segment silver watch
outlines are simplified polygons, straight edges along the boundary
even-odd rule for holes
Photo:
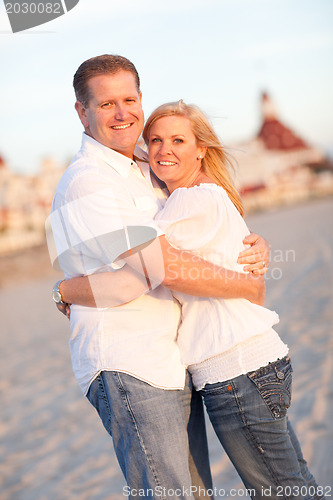
[[[60,285],[64,280],[65,279],[60,279],[62,280],[57,281],[54,286],[52,292],[52,297],[55,303],[58,304],[64,304],[64,300],[63,302],[62,297],[60,290],[59,289]]]

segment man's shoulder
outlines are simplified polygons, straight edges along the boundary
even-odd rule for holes
[[[106,164],[101,157],[87,152],[81,149],[74,157],[61,178],[60,183],[69,187],[73,183],[82,181],[91,177],[96,178],[100,177],[101,178],[110,177],[108,176],[114,172]]]
[[[57,186],[54,198],[53,206],[69,202],[80,197],[97,192],[105,188],[110,182],[109,175],[106,175],[104,165],[101,165],[101,161],[92,155],[86,155],[79,151],[75,156],[70,164],[62,176]]]

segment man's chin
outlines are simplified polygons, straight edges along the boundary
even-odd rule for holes
[[[119,153],[127,157],[132,158],[133,158],[134,151],[136,146],[136,141],[133,145],[133,141],[130,142],[132,143],[125,145],[127,144],[119,144],[115,145],[115,144],[109,146],[110,148]]]

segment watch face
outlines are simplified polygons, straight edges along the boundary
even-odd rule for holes
[[[56,291],[53,291],[53,300],[57,303],[58,303],[62,302],[62,298],[60,292]]]

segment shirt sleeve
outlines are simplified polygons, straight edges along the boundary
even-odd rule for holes
[[[174,191],[168,199],[164,208],[159,212],[155,218],[158,225],[165,235],[169,243],[174,247],[178,249],[193,251],[199,250],[207,246],[213,239],[218,231],[220,231],[224,221],[223,212],[225,208],[222,198],[216,190],[198,187],[192,188],[179,188]]]
[[[119,255],[129,250],[153,240],[163,234],[152,218],[148,217],[136,206],[135,201],[131,195],[121,183],[113,185],[106,181],[102,174],[88,172],[74,178],[63,196],[58,201],[56,196],[50,218],[59,267],[69,276],[78,276],[120,268],[118,265],[113,264]]]

